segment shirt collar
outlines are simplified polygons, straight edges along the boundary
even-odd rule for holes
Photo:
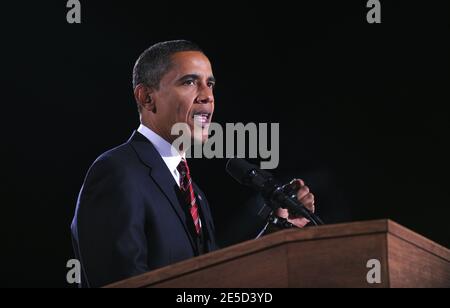
[[[167,166],[172,172],[176,170],[182,159],[185,159],[185,154],[181,155],[171,144],[164,139],[149,128],[141,124],[137,131],[146,137],[154,146],[158,152],[161,156]]]

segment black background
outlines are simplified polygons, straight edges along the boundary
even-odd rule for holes
[[[382,1],[382,24],[367,24],[366,19],[366,1],[339,1],[311,4],[288,2],[217,2],[82,1],[82,23],[69,25],[66,21],[66,1],[38,1],[2,4],[1,29],[2,77],[2,145],[3,177],[1,188],[1,269],[0,286],[24,286],[65,287],[66,262],[73,257],[69,228],[79,190],[88,167],[100,153],[125,141],[138,126],[138,116],[132,94],[131,73],[135,60],[144,49],[159,41],[182,38],[197,42],[210,58],[217,80],[215,121],[220,123],[233,122],[280,122],[280,165],[275,173],[281,178],[302,177],[316,195],[319,214],[327,223],[385,218],[389,218],[445,246],[450,246],[449,176],[448,149],[450,64],[448,6],[440,2]],[[194,178],[206,193],[212,206],[222,245],[228,245],[244,239],[237,232],[243,205],[252,194],[233,181],[224,171],[226,160],[204,160],[190,161]]]

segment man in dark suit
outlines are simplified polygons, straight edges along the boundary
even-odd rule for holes
[[[133,72],[134,95],[138,106],[141,124],[127,142],[101,155],[89,169],[78,198],[76,211],[72,225],[72,235],[76,255],[82,266],[82,287],[98,287],[202,254],[217,249],[211,212],[205,195],[192,181],[185,156],[185,149],[174,149],[172,144],[178,136],[170,134],[175,123],[186,123],[192,131],[195,125],[201,127],[201,134],[192,137],[203,143],[208,137],[208,127],[214,111],[213,89],[215,81],[209,60],[197,45],[187,41],[170,41],[154,45],[145,51],[136,62]],[[314,197],[300,180],[299,199],[310,208],[314,208]],[[289,217],[293,223],[301,228],[309,221],[300,217]],[[287,211],[279,211],[279,216],[288,217]]]

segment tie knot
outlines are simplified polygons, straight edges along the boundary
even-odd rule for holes
[[[180,188],[184,191],[188,191],[191,184],[191,182],[190,171],[187,163],[186,160],[183,159],[178,166],[177,169],[179,173],[180,177]]]
[[[186,175],[190,175],[190,171],[186,160],[182,159],[177,168],[178,172],[183,176],[181,177],[185,177]]]

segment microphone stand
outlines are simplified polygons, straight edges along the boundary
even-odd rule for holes
[[[279,217],[273,213],[275,212],[271,210],[270,209],[270,214],[268,214],[266,221],[266,222],[263,228],[258,235],[257,235],[255,239],[257,239],[261,237],[266,231],[269,226],[269,225],[273,225],[281,229],[298,228],[290,222],[289,223],[287,219]],[[266,216],[267,214],[261,214],[265,209],[270,207],[265,204],[258,215],[259,216]]]

